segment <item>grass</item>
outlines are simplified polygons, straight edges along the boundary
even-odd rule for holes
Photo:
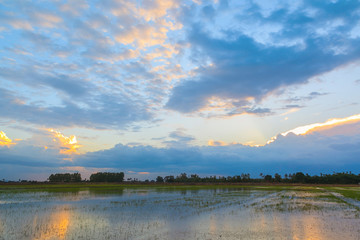
[[[360,187],[334,187],[330,186],[332,187],[323,187],[326,191],[335,192],[340,194],[347,198],[350,198],[355,200],[360,201]]]

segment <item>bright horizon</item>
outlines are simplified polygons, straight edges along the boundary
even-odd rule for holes
[[[158,176],[176,175],[181,173],[224,176],[248,173],[255,178],[262,174],[303,172],[313,174],[349,171],[360,174],[360,3],[356,1],[326,1],[322,2],[300,1],[270,3],[258,0],[248,1],[206,0],[93,1],[70,0],[49,2],[27,1],[0,1],[0,178],[11,179],[45,180],[51,173],[80,172],[85,179],[97,171],[125,172],[125,178],[154,179]]]

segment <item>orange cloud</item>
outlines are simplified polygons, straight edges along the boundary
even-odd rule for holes
[[[123,2],[116,8],[111,11],[116,16],[129,16],[134,17],[142,23],[131,26],[122,26],[123,31],[115,36],[116,41],[122,44],[128,45],[130,44],[135,46],[139,50],[144,50],[155,45],[159,45],[167,49],[169,44],[164,43],[168,40],[167,32],[181,29],[183,26],[177,23],[176,22],[170,11],[178,7],[179,3],[175,0],[168,1],[156,0],[152,1],[145,1],[141,8],[132,2]],[[165,56],[174,54],[171,52],[164,52]],[[148,55],[147,58],[152,58],[153,56]]]
[[[293,133],[297,135],[303,135],[308,134],[312,132],[328,129],[338,126],[355,122],[360,121],[360,114],[356,115],[354,115],[346,118],[336,119],[330,119],[323,123],[316,123],[299,127],[296,128],[283,133],[280,134],[284,136],[285,136],[290,133]]]
[[[6,136],[6,134],[2,131],[0,131],[0,146],[6,146],[8,147],[12,145],[14,145],[17,143],[12,142],[12,140]]]
[[[298,127],[283,133],[281,133],[282,136],[286,136],[290,133],[292,133],[296,135],[304,135],[309,134],[315,132],[321,132],[319,131],[327,132],[331,129],[341,127],[339,126],[349,125],[355,123],[360,122],[360,114],[356,114],[358,115],[354,115],[344,118],[338,118],[330,119],[323,123],[316,123]],[[277,138],[278,137],[274,136],[266,143],[268,144],[274,142]],[[338,134],[341,134],[341,132],[336,131],[332,131]]]
[[[149,24],[140,24],[134,27],[130,27],[125,30],[120,34],[119,34],[115,37],[116,41],[126,45],[135,43],[135,41],[138,48],[142,49],[152,46],[157,45],[161,45],[166,41],[167,37],[167,29],[163,27],[158,28],[154,27]]]
[[[52,28],[54,27],[61,22],[62,22],[62,19],[59,17],[55,15],[47,13],[41,12],[37,12],[33,14],[37,20],[39,25],[46,28]]]
[[[254,147],[259,147],[260,145],[254,143],[254,141],[250,141],[245,143],[240,143],[235,141],[230,143],[225,142],[220,140],[219,141],[215,141],[211,139],[208,142],[208,146],[225,146],[236,145],[240,145]]]
[[[53,138],[53,141],[59,143],[60,147],[60,154],[70,155],[75,154],[79,154],[78,152],[78,148],[82,147],[79,145],[77,141],[76,136],[72,135],[69,137],[64,136],[61,132],[56,131],[52,129],[48,129],[48,131],[52,134]]]
[[[139,9],[139,14],[147,21],[155,20],[159,18],[161,18],[167,15],[168,10],[178,7],[178,2],[176,1],[170,1],[156,0],[151,2],[149,1],[145,3],[145,7]]]
[[[215,141],[211,139],[208,141],[208,145],[211,146],[224,146],[228,145],[228,144],[222,141]]]

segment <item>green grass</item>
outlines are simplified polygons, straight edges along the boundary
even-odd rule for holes
[[[360,187],[324,187],[326,190],[339,193],[345,197],[350,198],[355,200],[360,201]]]

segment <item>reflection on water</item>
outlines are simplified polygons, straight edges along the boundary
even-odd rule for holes
[[[32,239],[36,240],[40,240],[61,239],[65,239],[69,225],[70,221],[70,212],[65,209],[69,206],[65,205],[62,209],[57,212],[52,212],[48,220],[45,216],[45,222],[40,220],[40,222],[38,222],[39,217],[35,215],[33,223],[33,228],[38,228],[38,226],[43,226],[41,227],[39,232],[35,231],[36,236]]]
[[[0,194],[0,239],[8,240],[17,239],[49,240],[54,239],[295,239],[358,239],[360,232],[359,210],[348,205],[302,191],[281,191],[274,192],[261,190],[234,188],[175,190],[156,188],[126,188],[119,190],[88,190],[65,192],[31,192]]]
[[[322,232],[323,227],[321,222],[319,221],[317,217],[309,216],[307,214],[296,219],[290,219],[292,223],[291,229],[293,230],[293,239],[296,240],[300,239],[315,240],[322,240],[329,239],[325,236],[327,232]]]

